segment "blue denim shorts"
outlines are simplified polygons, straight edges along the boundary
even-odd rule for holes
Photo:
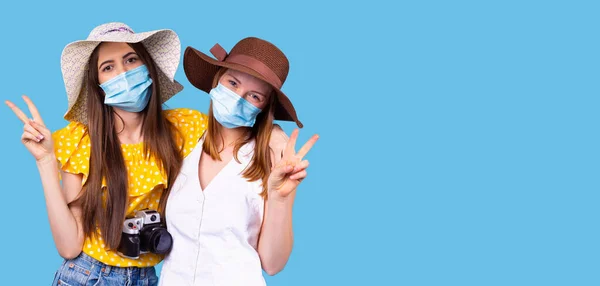
[[[154,267],[146,267],[142,268],[132,267],[123,267],[109,266],[89,256],[82,252],[78,257],[63,262],[56,274],[52,285],[74,286],[101,285],[154,286],[158,284],[158,279]]]

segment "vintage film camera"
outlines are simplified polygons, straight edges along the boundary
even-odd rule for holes
[[[145,209],[137,212],[135,217],[125,219],[123,226],[123,231],[120,244],[117,251],[121,256],[133,259],[139,258],[139,255],[145,253],[166,254],[171,250],[173,241],[172,237],[165,227],[161,223],[161,219],[160,215],[157,211]]]

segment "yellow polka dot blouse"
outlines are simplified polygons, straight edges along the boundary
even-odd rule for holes
[[[129,187],[128,192],[128,203],[127,216],[134,216],[136,211],[146,208],[157,209],[163,189],[167,184],[167,175],[162,172],[153,158],[145,158],[143,151],[143,143],[136,144],[121,144],[123,155],[127,170]],[[72,122],[64,128],[57,131],[53,134],[55,145],[55,154],[64,172],[83,175],[83,184],[85,184],[89,173],[90,141],[86,126],[77,122]],[[164,111],[165,117],[178,128],[180,134],[176,136],[176,142],[183,145],[184,156],[188,155],[193,149],[207,127],[207,116],[197,111],[188,109],[175,109]],[[108,265],[123,267],[133,266],[138,267],[154,266],[162,260],[163,256],[150,253],[140,255],[139,259],[129,259],[121,257],[113,250],[107,250],[99,234],[96,239],[91,237],[86,238],[83,247],[83,252]],[[102,187],[106,187],[105,180]],[[98,228],[96,233],[101,234]]]

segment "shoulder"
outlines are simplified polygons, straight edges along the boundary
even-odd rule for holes
[[[178,108],[176,109],[164,110],[163,113],[167,120],[168,120],[176,126],[185,125],[181,123],[195,124],[202,123],[207,123],[208,116],[196,110],[184,108]]]
[[[279,125],[275,124],[274,123],[269,144],[271,156],[272,156],[272,166],[276,165],[280,161],[283,156],[283,152],[286,146],[289,139],[287,135]]]
[[[53,134],[54,148],[54,152],[57,159],[59,161],[61,170],[68,173],[77,174],[82,174],[84,184],[89,172],[89,163],[91,152],[91,145],[87,126],[78,122],[71,122],[65,127],[54,132]]]
[[[173,109],[162,111],[167,120],[171,122],[176,131],[175,137],[177,143],[183,150],[184,157],[190,154],[193,149],[208,127],[208,116],[196,110],[184,108],[180,108],[176,109]]]

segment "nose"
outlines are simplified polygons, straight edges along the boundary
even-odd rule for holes
[[[238,95],[241,97],[245,97],[245,94],[246,92],[243,87],[236,87],[232,89],[234,90],[233,91]]]
[[[114,68],[117,75],[123,73],[127,71],[127,70],[123,65],[115,64]]]

